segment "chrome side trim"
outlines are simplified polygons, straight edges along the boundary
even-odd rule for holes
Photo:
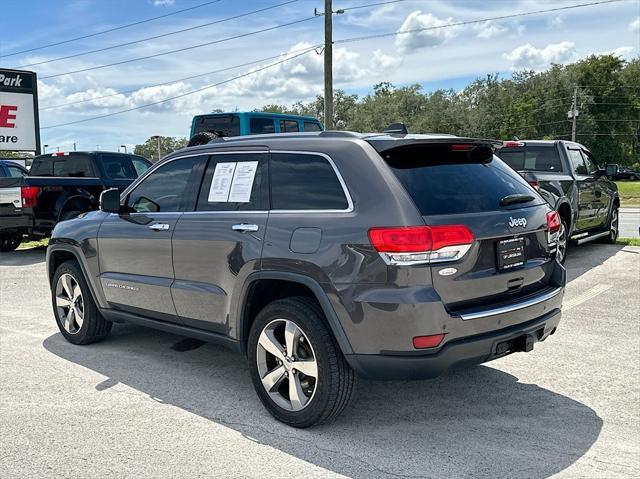
[[[511,305],[472,313],[462,314],[459,315],[462,320],[472,320],[507,313],[533,306],[553,298],[562,292],[564,288],[560,287],[559,288],[530,299]]]
[[[605,231],[597,234],[585,237],[582,238],[577,241],[577,244],[580,245],[598,239],[607,235],[611,233],[609,231]]]

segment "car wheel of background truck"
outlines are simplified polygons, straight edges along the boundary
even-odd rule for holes
[[[22,235],[18,233],[12,232],[7,232],[3,233],[0,233],[0,252],[9,252],[13,251],[21,244],[22,240]]]
[[[614,205],[611,211],[609,225],[609,234],[604,238],[604,242],[608,244],[615,244],[618,237],[619,231],[619,214],[618,207]]]
[[[326,323],[323,313],[316,303],[305,297],[294,297],[274,301],[265,307],[257,316],[251,327],[248,342],[248,356],[251,375],[254,387],[262,403],[275,418],[293,427],[305,428],[333,419],[346,407],[353,393],[355,382],[355,375],[343,356]]]
[[[74,259],[63,263],[57,268],[52,281],[52,299],[55,318],[60,331],[67,341],[79,345],[87,344],[99,341],[108,335],[113,324],[103,318],[96,305],[78,263]]]

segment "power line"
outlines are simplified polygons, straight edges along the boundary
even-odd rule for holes
[[[289,4],[297,2],[299,0],[288,0],[288,1],[271,6],[236,15],[222,19],[178,30],[133,41],[118,44],[110,46],[78,53],[52,59],[29,64],[21,65],[17,68],[25,68],[55,62],[62,60],[73,58],[106,51],[147,41],[165,37],[213,25],[218,24],[259,13],[280,7]]]
[[[367,40],[394,36],[453,27],[487,22],[514,18],[532,15],[555,12],[584,7],[605,4],[617,3],[626,0],[602,0],[593,2],[554,8],[499,16],[486,18],[482,19],[457,22],[436,26],[426,27],[407,30],[394,32],[355,37],[334,41],[334,44],[338,44],[349,43]]]
[[[150,85],[145,85],[134,89],[122,90],[109,94],[65,103],[61,104],[42,107],[39,108],[40,111],[50,110],[64,107],[98,100],[124,94],[136,92],[145,88],[150,88],[167,85],[174,83],[219,73],[243,67],[248,66],[282,57],[283,53],[273,56],[259,59],[228,67],[199,74]],[[285,55],[293,54],[301,52],[307,52],[309,48],[287,51]],[[321,47],[317,46],[313,49]]]
[[[398,3],[407,1],[409,0],[388,0],[386,1],[362,5],[351,7],[337,9],[344,12],[354,10],[383,5]]]
[[[257,34],[282,28],[312,20],[320,17],[313,16],[266,28],[216,40],[209,42],[202,43],[164,52],[120,61],[81,69],[42,77],[40,79],[47,79],[83,72],[95,70],[109,67],[158,57],[166,55],[190,50],[221,43]]]
[[[138,106],[89,118],[53,125],[41,127],[41,130],[49,129],[81,123],[113,116],[145,108],[170,101],[197,93],[246,77],[292,60],[316,50],[319,46],[315,46],[300,53],[265,66],[210,85],[201,88],[153,102]]]
[[[0,58],[4,58],[30,52],[50,47],[73,42],[79,40],[93,37],[115,31],[153,21],[196,9],[212,4],[220,2],[222,0],[213,0],[204,3],[165,14],[158,16],[115,27],[94,33],[81,36],[58,42],[47,44],[16,52],[11,53],[4,55],[0,55]]]

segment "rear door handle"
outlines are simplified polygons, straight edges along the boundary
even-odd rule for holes
[[[169,230],[170,226],[169,224],[163,223],[155,223],[147,227],[155,231],[165,231]]]
[[[236,224],[232,226],[232,230],[236,231],[247,232],[257,232],[259,229],[258,225],[254,224],[246,224],[242,223],[244,224]]]

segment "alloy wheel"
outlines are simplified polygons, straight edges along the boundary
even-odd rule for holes
[[[67,332],[71,334],[77,334],[82,326],[84,318],[84,302],[81,289],[79,283],[71,274],[65,273],[58,280],[56,286],[56,308],[59,319],[62,325]]]
[[[618,209],[614,207],[611,214],[610,230],[610,234],[611,240],[613,242],[617,241],[619,224]]]
[[[567,234],[564,222],[561,222],[560,229],[558,232],[556,243],[556,256],[559,262],[562,263],[565,257],[567,248]]]
[[[309,405],[313,398],[317,388],[318,374],[317,362],[313,347],[304,331],[292,321],[285,319],[275,319],[266,325],[263,329],[258,340],[256,360],[258,372],[263,386],[273,401],[280,407],[289,411],[300,411]]]

